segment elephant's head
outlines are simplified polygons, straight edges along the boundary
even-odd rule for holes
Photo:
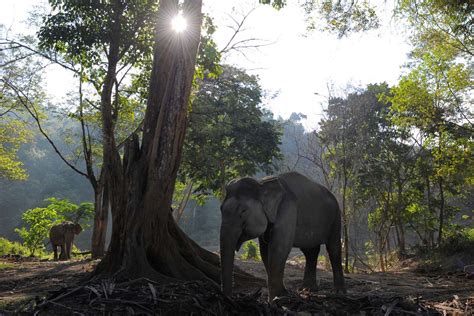
[[[74,233],[77,235],[82,232],[83,229],[82,228],[80,224],[79,223],[75,223],[74,226]]]
[[[82,232],[83,229],[79,223],[75,223],[67,221],[62,223],[64,231],[64,234],[67,235],[71,234],[72,235],[77,235]]]
[[[243,178],[238,180],[233,181],[226,186],[226,196],[221,206],[222,220],[220,235],[221,267],[222,271],[221,280],[223,293],[229,296],[232,292],[232,281],[234,257],[234,252],[239,250],[243,242],[257,237],[263,234],[266,230],[269,223],[274,223],[276,218],[278,207],[283,198],[285,191],[278,178],[271,178],[260,183],[251,178]]]

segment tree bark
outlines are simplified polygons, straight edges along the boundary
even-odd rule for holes
[[[99,181],[99,185],[95,191],[95,197],[94,206],[95,210],[94,215],[94,222],[92,238],[91,243],[91,254],[93,259],[104,257],[105,251],[106,237],[108,220],[109,204],[109,199],[108,188],[103,181],[102,176]]]
[[[161,0],[159,6],[153,63],[141,143],[137,134],[126,143],[122,162],[118,152],[113,133],[111,107],[103,107],[104,160],[109,188],[113,225],[111,241],[107,253],[96,269],[96,273],[111,275],[117,278],[128,278],[145,277],[161,281],[205,279],[220,283],[219,260],[217,256],[201,248],[184,234],[176,223],[171,212],[172,197],[180,160],[185,133],[190,96],[198,46],[200,39],[202,0],[186,0],[183,5],[183,16],[188,20],[188,29],[180,34],[174,33],[170,27],[172,17],[178,14],[178,0]],[[116,27],[112,40],[120,38],[120,28]],[[116,1],[114,5],[115,10],[120,11],[120,1]],[[111,42],[111,51],[115,45]]]
[[[406,252],[405,231],[404,227],[403,214],[403,204],[402,200],[403,192],[403,187],[400,174],[398,171],[397,184],[397,192],[396,215],[396,230],[397,240],[399,251],[399,256],[404,256]]]

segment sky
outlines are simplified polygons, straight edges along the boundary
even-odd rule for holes
[[[342,90],[348,86],[362,87],[372,83],[386,82],[390,84],[396,84],[402,72],[402,67],[407,61],[407,55],[410,49],[407,40],[407,34],[399,22],[391,18],[389,1],[380,0],[375,2],[382,13],[381,28],[366,33],[356,34],[339,40],[336,35],[318,31],[307,33],[303,10],[297,5],[298,1],[288,1],[288,6],[278,12],[269,6],[259,6],[257,0],[204,0],[204,11],[214,18],[217,30],[214,36],[219,48],[223,48],[234,32],[227,26],[232,25],[232,18],[240,21],[245,14],[254,9],[244,24],[245,31],[240,33],[236,39],[258,38],[269,45],[255,49],[247,49],[244,55],[237,52],[233,52],[224,56],[224,62],[246,69],[250,73],[258,76],[262,87],[271,98],[267,98],[265,105],[277,116],[288,118],[292,112],[302,113],[309,118],[303,123],[307,129],[315,128],[323,113],[323,108],[328,96],[328,86],[332,86],[336,91]],[[44,3],[44,0],[2,0],[2,7],[0,11],[0,23],[10,27],[13,33],[32,32],[23,22],[34,5]],[[71,85],[77,84],[70,74],[56,67],[51,67],[47,70],[46,81],[48,94],[56,100],[63,98]]]

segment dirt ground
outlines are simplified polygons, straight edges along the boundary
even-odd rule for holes
[[[364,296],[371,296],[385,298],[399,297],[416,301],[421,300],[425,304],[445,314],[460,315],[474,315],[474,280],[467,279],[462,273],[455,273],[439,275],[433,274],[418,274],[406,269],[405,271],[363,274],[355,273],[346,275],[346,284],[348,291],[348,296],[355,299]],[[85,260],[75,260],[64,262],[40,261],[5,259],[0,259],[0,314],[17,309],[35,298],[39,300],[51,292],[76,283],[86,276],[88,272],[92,271],[97,261]],[[303,274],[303,263],[293,260],[289,260],[285,272],[285,284],[291,290],[296,290],[300,287]],[[318,296],[330,295],[332,288],[332,273],[318,266],[318,279],[319,287]],[[266,276],[263,264],[259,262],[238,260],[237,264],[244,270],[264,280]],[[262,289],[262,295],[266,297],[266,289]]]

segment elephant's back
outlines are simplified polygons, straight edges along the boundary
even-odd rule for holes
[[[306,247],[306,244],[300,245],[311,239],[311,244],[321,244],[326,242],[336,229],[340,229],[340,212],[337,201],[333,194],[326,188],[323,185],[319,184],[296,172],[291,172],[280,175],[280,176],[288,190],[292,192],[296,198],[298,207],[297,224],[297,229],[295,239],[295,246],[300,247]]]

